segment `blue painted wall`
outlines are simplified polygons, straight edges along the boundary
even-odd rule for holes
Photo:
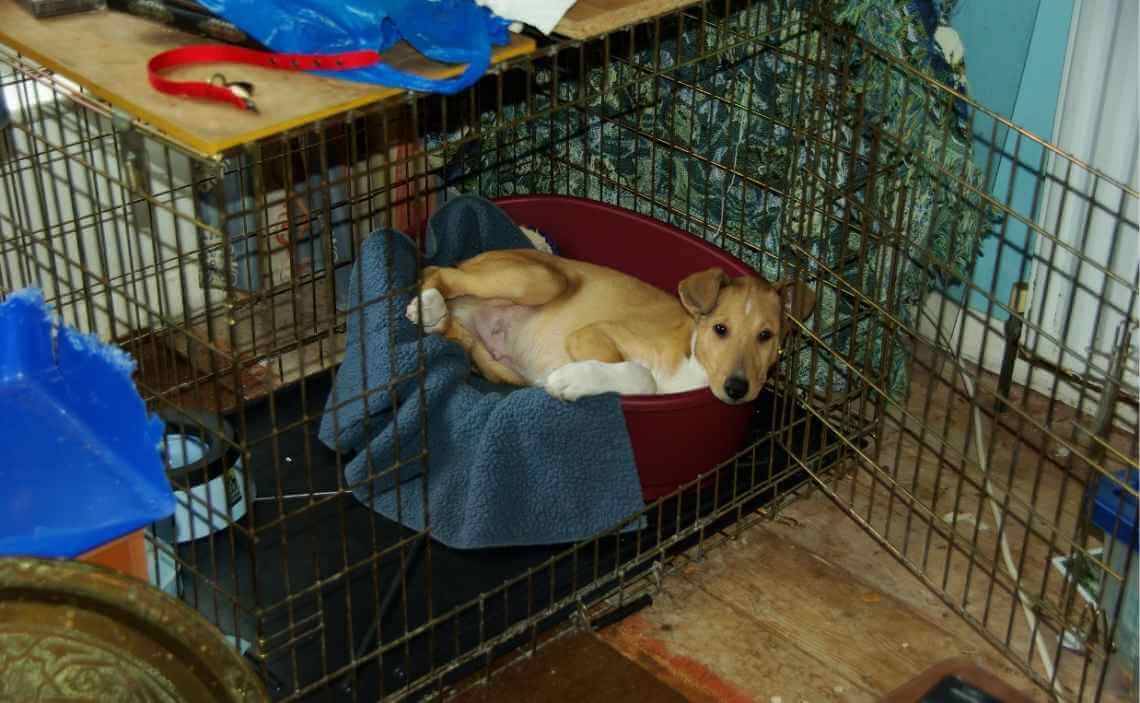
[[[1030,44],[1042,0],[960,0],[951,18],[952,25],[959,34],[966,49],[967,75],[971,95],[982,104],[1007,117],[1012,115],[1025,71]]]
[[[951,21],[965,45],[966,71],[971,95],[982,104],[1046,140],[1051,139],[1075,0],[960,0]],[[999,129],[995,136],[993,120],[979,117],[975,119],[975,161],[990,172],[990,192],[999,202],[1009,203],[1015,211],[1031,219],[1041,195],[1038,190],[1043,150],[1034,142]],[[978,290],[969,290],[969,307],[1002,320],[1008,315],[996,305],[1008,303],[1013,284],[1030,276],[1033,240],[1028,226],[1010,219],[1000,237],[992,236],[986,240],[972,280]],[[961,300],[967,292],[963,286],[956,286],[946,292],[953,299]],[[992,291],[994,302],[984,293]]]

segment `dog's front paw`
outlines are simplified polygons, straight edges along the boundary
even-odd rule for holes
[[[425,332],[431,333],[440,329],[448,314],[446,302],[439,290],[433,288],[422,291],[419,297],[413,299],[406,308],[405,315],[408,320],[414,323],[422,322]]]
[[[543,386],[550,395],[563,400],[572,401],[587,396],[615,392],[622,395],[652,394],[656,392],[656,385],[651,373],[647,368],[636,362],[607,363],[596,361],[581,361],[570,363],[558,368],[548,375]]]
[[[544,386],[547,393],[556,398],[567,401],[574,401],[587,395],[596,394],[599,383],[598,373],[592,372],[587,362],[578,362],[565,365],[553,371],[547,376]]]

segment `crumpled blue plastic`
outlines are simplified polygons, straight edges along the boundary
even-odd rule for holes
[[[313,71],[318,75],[430,93],[453,94],[474,84],[490,67],[492,47],[509,43],[508,21],[469,0],[198,0],[208,11],[232,23],[267,48],[277,53],[328,54],[362,50],[385,51],[402,38],[423,55],[441,63],[468,64],[462,75],[444,79],[433,79],[398,70],[383,62],[368,67],[344,71]]]
[[[149,413],[132,380],[134,361],[122,350],[54,321],[39,289],[26,289],[10,293],[0,305],[0,407],[5,408],[0,430],[0,557],[74,558],[98,546],[173,514],[176,505],[160,450],[165,423]]]

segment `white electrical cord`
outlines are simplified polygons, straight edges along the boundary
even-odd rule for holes
[[[987,496],[999,538],[1003,561],[1012,579],[1028,625],[1031,632],[1035,633],[1036,650],[1055,693],[1060,694],[1060,689],[1054,677],[1054,668],[1041,632],[1037,627],[1037,621],[1032,611],[1032,607],[1028,597],[1020,586],[1020,575],[1015,565],[1009,545],[1004,532],[1001,511],[993,496],[994,490],[989,478],[989,469],[985,457],[984,444],[982,440],[982,423],[981,416],[976,401],[973,405],[973,416],[975,447],[978,455],[979,466],[983,474]],[[960,364],[955,358],[955,364],[971,399],[974,400],[974,386]]]
[[[983,440],[983,425],[975,394],[975,387],[960,361],[952,352],[952,348],[943,335],[937,321],[933,320],[930,314],[923,309],[922,313],[932,322],[940,343],[945,345],[945,351],[954,364],[971,401],[974,430],[974,440],[979,466],[984,478],[984,485],[998,536],[1004,564],[1012,579],[1030,632],[1035,633],[1034,644],[1054,692],[1060,699],[1061,689],[1055,678],[1055,670],[1041,631],[1037,627],[1037,620],[1033,613],[1032,606],[1028,597],[1020,586],[1020,574],[1015,564],[1005,533],[1001,511],[994,497],[994,488],[990,481],[990,473]],[[961,310],[954,324],[956,330],[961,320]]]

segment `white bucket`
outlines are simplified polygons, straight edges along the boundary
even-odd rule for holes
[[[172,528],[166,527],[167,538],[179,544],[199,539],[225,529],[244,517],[254,496],[246,494],[245,477],[239,455],[229,450],[226,441],[232,435],[228,426],[219,418],[202,414],[196,418],[197,424],[191,424],[181,419],[174,425],[168,418],[167,431],[163,444],[176,503]],[[227,437],[218,436],[210,431],[212,425]],[[194,434],[178,431],[180,425],[183,430],[193,427]]]
[[[178,565],[171,553],[171,547],[163,540],[147,531],[146,536],[147,545],[146,550],[148,576],[152,585],[174,597],[181,597]]]

